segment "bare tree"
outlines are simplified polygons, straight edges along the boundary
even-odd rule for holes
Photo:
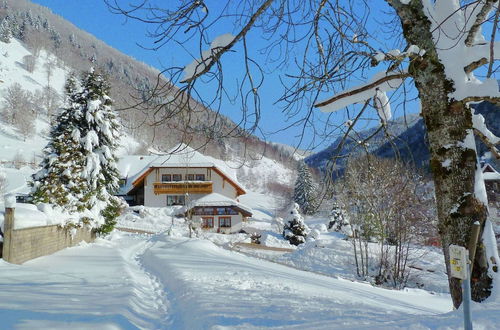
[[[28,91],[24,90],[19,83],[15,83],[8,87],[3,98],[3,108],[2,115],[5,121],[17,128],[24,138],[25,139],[33,135],[36,115],[33,99],[33,95]]]
[[[409,276],[408,267],[410,263],[410,254],[415,243],[424,241],[426,233],[432,232],[435,225],[432,218],[435,207],[433,198],[426,191],[425,184],[414,168],[397,161],[368,156],[354,157],[349,160],[343,179],[336,184],[338,198],[348,215],[353,233],[351,240],[353,247],[358,277],[374,276],[378,285],[387,282],[396,287],[404,287]],[[370,242],[378,243],[378,252],[370,246]],[[370,273],[370,269],[376,269],[376,274]]]
[[[35,93],[34,98],[37,106],[41,112],[45,113],[50,120],[52,120],[58,109],[61,105],[61,101],[62,97],[58,94],[56,90],[49,86],[45,86],[42,90],[37,90]]]
[[[447,268],[449,264],[448,245],[453,244],[468,246],[471,226],[476,221],[481,222],[481,238],[477,245],[471,282],[473,299],[480,302],[490,295],[493,275],[500,261],[493,241],[485,241],[491,236],[484,196],[480,194],[482,182],[478,168],[473,132],[477,131],[497,155],[496,140],[471,110],[468,104],[487,100],[496,104],[500,96],[495,76],[495,61],[498,57],[496,38],[498,15],[498,0],[385,0],[385,6],[368,1],[319,0],[315,1],[274,0],[258,1],[252,0],[219,2],[215,4],[198,0],[170,3],[160,7],[150,0],[105,0],[112,10],[154,26],[150,31],[156,49],[168,44],[196,45],[190,54],[194,60],[190,65],[167,68],[164,72],[169,78],[169,83],[159,83],[150,96],[159,101],[155,113],[159,122],[175,116],[182,118],[178,125],[186,125],[203,110],[190,103],[191,97],[202,98],[201,88],[212,87],[210,97],[203,97],[203,106],[218,110],[231,82],[223,79],[227,61],[240,61],[242,69],[236,88],[241,105],[241,127],[254,132],[260,118],[260,93],[267,70],[280,74],[284,87],[278,99],[288,114],[297,118],[291,125],[316,128],[315,106],[326,111],[336,111],[356,102],[366,106],[348,108],[346,126],[327,121],[322,132],[327,137],[340,132],[355,133],[364,118],[373,118],[368,109],[374,108],[384,128],[391,115],[389,97],[403,108],[417,94],[427,130],[431,152],[431,168],[435,183],[439,225]],[[462,298],[459,280],[450,277],[449,282],[454,305],[459,306]],[[233,34],[220,35],[219,23],[232,24]],[[263,47],[249,45],[250,39],[260,37]],[[479,69],[485,70],[487,79],[481,79],[473,73]],[[481,29],[486,22],[492,33],[486,37]],[[369,81],[357,87],[353,82]]]

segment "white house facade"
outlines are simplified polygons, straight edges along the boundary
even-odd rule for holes
[[[238,196],[246,193],[243,187],[231,176],[224,171],[219,161],[204,155],[184,145],[179,145],[163,156],[129,156],[119,161],[119,169],[122,174],[121,189],[120,194],[132,205],[143,205],[149,207],[167,207],[177,205],[184,205],[186,210],[194,208],[198,222],[202,228],[219,232],[230,233],[239,231],[243,220],[251,215],[251,210],[238,202]]]

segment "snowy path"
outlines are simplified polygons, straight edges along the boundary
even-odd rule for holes
[[[94,244],[67,249],[50,256],[36,259],[19,266],[6,263],[0,260],[0,329],[18,328],[23,329],[76,329],[110,329],[163,328],[169,323],[166,318],[167,304],[164,299],[162,287],[158,281],[143,270],[136,257],[148,248],[151,243],[143,236],[135,235],[117,235],[111,240],[99,240]]]
[[[418,290],[404,292],[379,289],[366,284],[331,278],[248,257],[237,253],[224,250],[207,241],[199,240],[175,239],[164,236],[156,236],[154,245],[142,255],[144,266],[164,283],[171,304],[172,328],[181,329],[276,327],[283,328],[337,328],[348,329],[397,327],[402,319],[415,319],[414,315],[432,315],[447,312],[452,307],[448,296],[437,296]]]
[[[451,309],[451,302],[448,296],[433,295],[421,290],[398,291],[376,288],[366,284],[328,277],[253,258],[220,248],[206,240],[169,237],[165,235],[150,236],[133,234],[115,233],[108,239],[100,239],[96,243],[67,249],[53,255],[36,259],[20,266],[0,262],[0,329],[188,329],[253,329],[257,328],[300,329],[459,329],[462,323],[459,311],[443,314]],[[476,329],[497,329],[500,322],[499,303],[473,305]]]

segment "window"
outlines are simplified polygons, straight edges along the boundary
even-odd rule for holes
[[[204,213],[202,214],[206,214],[209,215],[214,214],[214,209],[211,207],[204,207],[202,212]]]
[[[167,195],[167,206],[180,205],[185,205],[185,196],[183,195]]]
[[[231,207],[217,207],[216,209],[216,213],[214,214],[221,215],[238,215],[238,212],[236,211]],[[208,212],[207,214],[209,214]]]
[[[196,181],[205,181],[205,174],[196,174]]]
[[[202,220],[202,228],[213,228],[214,226],[214,218],[212,217],[203,217]]]
[[[222,228],[226,228],[231,227],[231,217],[219,217],[219,227]]]
[[[186,180],[189,181],[194,181],[195,176],[193,175],[195,174],[187,174],[186,176]]]
[[[172,177],[172,181],[182,181],[182,175],[180,174],[173,174]]]
[[[162,174],[161,179],[162,182],[168,182],[172,181],[172,178],[170,174]]]

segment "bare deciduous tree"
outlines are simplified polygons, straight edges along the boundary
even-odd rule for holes
[[[33,100],[33,96],[30,92],[23,89],[19,83],[15,83],[6,89],[6,92],[3,98],[3,104],[2,115],[4,120],[8,123],[16,127],[25,139],[33,135],[36,115]]]
[[[500,99],[495,73],[498,45],[496,41],[498,0],[387,0],[383,2],[335,0],[300,1],[296,0],[186,1],[165,4],[161,7],[148,0],[105,0],[112,10],[154,26],[150,31],[156,49],[168,44],[182,44],[185,48],[190,41],[197,46],[189,53],[195,61],[188,65],[167,68],[164,72],[170,79],[168,83],[159,83],[149,97],[158,101],[155,113],[158,122],[165,122],[174,115],[181,119],[177,125],[189,125],[204,109],[191,103],[192,98],[202,99],[203,107],[219,110],[223,99],[233,90],[237,90],[236,98],[241,101],[241,126],[251,132],[256,130],[260,115],[260,94],[267,71],[275,71],[284,86],[278,98],[287,113],[297,119],[289,125],[302,125],[305,129],[317,123],[314,108],[319,107],[326,111],[335,111],[355,102],[366,105],[347,110],[347,126],[328,121],[323,130],[327,137],[340,132],[353,133],[367,115],[373,101],[383,129],[391,114],[386,93],[395,90],[390,97],[404,106],[417,94],[427,130],[431,155],[430,162],[435,184],[439,226],[447,268],[449,264],[448,245],[453,244],[468,246],[472,223],[481,222],[481,233],[492,231],[481,187],[482,182],[477,160],[473,131],[486,140],[491,136],[478,115],[472,113],[469,103],[487,100],[496,104]],[[471,280],[473,300],[481,301],[490,295],[493,275],[500,262],[494,241],[486,241],[492,234],[488,233],[478,241]],[[226,59],[232,62],[239,61],[242,68],[236,87],[223,78],[227,65]],[[455,307],[459,306],[462,298],[459,279],[449,277],[450,289]],[[221,35],[220,25],[231,25],[233,33]],[[487,143],[495,154],[499,154],[495,146],[498,140],[490,139]],[[487,37],[481,29],[488,21],[491,32]],[[482,69],[488,79],[481,79],[473,72]],[[210,97],[200,91],[208,86],[211,90]],[[253,38],[260,38],[260,45],[249,44]],[[353,82],[368,81],[356,88]],[[323,102],[317,100],[328,96]]]
[[[412,247],[415,243],[424,241],[426,233],[433,231],[434,200],[430,194],[425,192],[425,185],[414,169],[399,162],[387,159],[383,159],[368,155],[350,159],[343,178],[336,187],[339,200],[349,217],[353,234],[351,239],[356,263],[358,276],[366,277],[370,275],[375,276],[377,283],[388,282],[397,287],[404,287],[409,275],[408,269]],[[378,243],[378,251],[374,251],[369,242]],[[375,273],[369,271],[373,268],[377,269]]]

